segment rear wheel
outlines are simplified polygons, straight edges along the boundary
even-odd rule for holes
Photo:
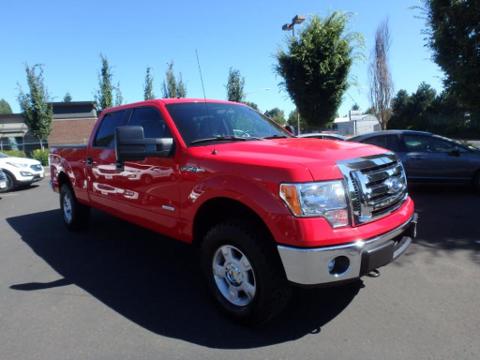
[[[263,323],[271,319],[281,311],[287,305],[290,295],[290,290],[281,266],[275,247],[270,244],[261,230],[246,224],[227,222],[215,226],[207,233],[202,243],[201,252],[202,267],[209,288],[218,306],[228,315],[238,321],[250,324],[256,324]]]
[[[6,187],[2,189],[0,189],[0,192],[7,192],[12,190],[15,186],[15,181],[13,177],[10,173],[4,171],[4,172],[6,179]]]
[[[67,228],[72,231],[77,231],[85,228],[88,223],[89,213],[90,208],[84,205],[80,204],[76,198],[74,193],[71,188],[66,184],[62,184],[60,192],[60,205],[62,212],[64,222]]]

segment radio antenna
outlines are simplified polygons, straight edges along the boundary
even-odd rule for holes
[[[198,51],[199,50],[195,49],[196,56],[198,67],[200,77],[202,88],[204,100],[205,109],[208,116],[209,110],[207,104],[206,98],[206,94],[205,90],[203,77],[200,63],[199,58]],[[216,155],[217,153],[215,144],[213,144],[213,146],[212,155]]]
[[[202,88],[204,100],[206,104],[206,95],[205,90],[203,77],[200,63],[199,58],[198,51],[199,50],[195,49],[196,56],[199,72]]]

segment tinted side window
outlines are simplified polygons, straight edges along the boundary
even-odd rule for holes
[[[396,135],[388,135],[386,136],[385,137],[385,148],[395,152],[398,152],[400,149],[398,138],[398,136]]]
[[[144,134],[145,138],[171,138],[172,136],[170,131],[168,127],[158,111],[156,109],[148,107],[141,108],[136,108],[129,122],[129,125],[136,126],[142,126],[144,129]]]
[[[93,145],[99,147],[113,148],[114,144],[114,135],[116,127],[124,125],[125,121],[125,111],[116,111],[118,112],[107,113],[103,118],[99,128],[96,134]]]
[[[454,150],[458,149],[457,145],[452,142],[446,141],[445,140],[432,137],[431,139],[430,146],[431,151],[438,152],[450,152]]]
[[[386,146],[385,136],[373,136],[362,141],[365,143],[369,144],[374,145],[385,148]]]

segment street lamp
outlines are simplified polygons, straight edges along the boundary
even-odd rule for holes
[[[294,27],[296,25],[298,25],[304,22],[305,18],[304,16],[299,15],[295,15],[290,24],[285,24],[282,26],[282,30],[287,31],[292,31],[292,35],[295,36]]]
[[[294,27],[295,25],[299,25],[305,21],[305,17],[300,15],[295,15],[290,24],[285,24],[282,26],[282,30],[285,31],[292,31],[292,36],[295,36]],[[297,133],[299,136],[301,132],[300,127],[300,118],[299,113],[297,108]]]

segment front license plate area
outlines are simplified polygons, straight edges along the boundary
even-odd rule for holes
[[[362,255],[361,275],[367,274],[373,270],[392,262],[394,253],[394,247],[393,240],[381,246],[373,249],[364,251]]]

